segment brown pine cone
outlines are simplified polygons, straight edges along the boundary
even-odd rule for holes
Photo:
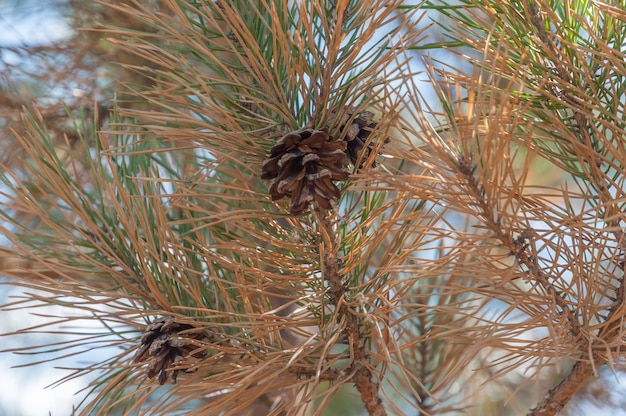
[[[195,327],[191,325],[178,322],[172,317],[160,317],[147,326],[142,335],[141,346],[135,354],[134,362],[148,361],[147,376],[153,379],[158,373],[158,382],[162,385],[171,377],[172,383],[175,383],[179,369],[171,369],[182,361],[192,359],[198,360],[204,356],[204,352],[198,352],[198,344],[206,335],[204,329]]]
[[[332,141],[327,129],[318,130],[310,129],[304,129],[284,135],[271,149],[269,158],[262,165],[262,179],[273,179],[270,189],[271,200],[278,200],[286,196],[291,198],[291,205],[290,210],[293,215],[298,215],[304,212],[312,201],[325,209],[331,209],[340,197],[340,191],[332,181],[343,180],[348,178],[346,150],[347,143],[343,141]]]
[[[372,121],[373,113],[369,111],[365,111],[355,118],[349,126],[347,126],[347,121],[354,113],[349,113],[345,116],[345,120],[342,124],[341,129],[347,129],[344,140],[347,141],[347,153],[352,163],[355,167],[362,153],[361,162],[358,167],[360,170],[363,166],[363,163],[368,159],[370,154],[374,148],[374,143],[370,142],[366,148],[365,144],[372,131],[378,124]],[[384,144],[388,143],[390,139],[385,137]],[[374,161],[371,166],[377,166]]]
[[[346,152],[352,164],[356,167],[359,158],[361,158],[361,162],[358,167],[359,170],[363,168],[364,162],[369,158],[370,154],[374,149],[375,144],[372,140],[366,147],[365,145],[372,131],[376,127],[378,123],[373,121],[373,113],[369,111],[363,111],[349,123],[347,122],[355,115],[355,110],[351,109],[341,115],[341,119],[337,120],[339,113],[334,111],[329,122],[329,126],[338,126],[347,144]],[[388,143],[390,139],[385,137],[384,144]],[[376,162],[372,162],[372,166],[376,166]]]

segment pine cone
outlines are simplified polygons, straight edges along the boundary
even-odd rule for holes
[[[378,124],[372,121],[373,113],[369,111],[364,111],[347,126],[348,120],[354,115],[354,111],[350,111],[343,116],[340,129],[345,132],[344,140],[347,142],[347,153],[352,164],[356,166],[359,156],[363,153],[361,160],[362,161],[358,168],[361,169],[365,160],[367,160],[374,146],[374,142],[370,142],[366,148],[365,143],[372,131]],[[383,143],[387,143],[391,140],[387,137]],[[371,166],[376,166],[375,161]]]
[[[273,179],[270,189],[271,200],[278,200],[286,196],[291,198],[290,212],[295,215],[301,214],[308,206],[312,202],[325,209],[330,209],[340,196],[340,191],[332,181],[348,179],[349,174],[346,168],[347,162],[346,152],[347,143],[343,141],[332,141],[327,129],[318,130],[304,129],[284,135],[271,149],[269,158],[262,165],[262,179]]]
[[[162,385],[166,382],[171,374],[172,383],[175,383],[179,369],[171,369],[180,362],[191,358],[198,359],[203,358],[204,353],[198,351],[198,342],[205,338],[205,329],[195,327],[189,324],[181,324],[171,317],[160,317],[147,326],[142,335],[141,346],[135,355],[134,362],[141,362],[149,360],[147,374],[150,379],[158,375],[158,382]]]

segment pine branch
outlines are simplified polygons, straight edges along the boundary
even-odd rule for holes
[[[319,413],[345,384],[354,384],[369,415],[404,414],[410,406],[423,415],[467,411],[494,388],[520,402],[533,396],[527,387],[561,361],[574,360],[573,369],[531,414],[556,414],[601,366],[623,360],[624,278],[624,164],[624,77],[620,12],[607,5],[516,1],[469,0],[453,5],[430,2],[428,7],[454,20],[443,25],[451,39],[423,44],[421,21],[403,1],[204,1],[169,0],[155,4],[137,2],[108,4],[109,13],[129,19],[124,28],[108,28],[116,52],[136,57],[122,63],[137,83],[126,85],[134,97],[108,116],[96,106],[87,114],[51,117],[46,111],[26,113],[16,138],[22,163],[3,166],[2,230],[10,244],[0,248],[4,273],[29,292],[3,309],[63,305],[69,316],[50,316],[50,325],[74,321],[85,312],[105,328],[67,343],[23,347],[21,353],[70,355],[102,345],[121,346],[118,355],[89,367],[72,369],[66,381],[99,371],[79,409],[82,414],[237,414],[254,409],[265,414],[302,414],[319,402]],[[419,84],[407,51],[461,46],[471,49],[453,53],[469,68],[446,60],[424,59],[429,82]],[[64,120],[74,120],[65,140],[53,137]],[[48,330],[45,325],[17,330],[12,336]],[[574,177],[579,189],[573,192],[565,178]],[[437,103],[423,91],[432,85]]]
[[[616,50],[613,36],[621,37],[612,25],[621,20],[612,9],[599,5],[589,8],[576,4],[557,4],[537,1],[517,2],[505,8],[491,1],[468,1],[463,13],[445,5],[439,8],[460,23],[449,31],[456,40],[485,53],[482,59],[473,60],[477,73],[465,76],[449,69],[438,72],[451,84],[461,86],[467,94],[464,98],[472,105],[471,109],[444,107],[455,133],[461,136],[462,159],[458,158],[457,169],[465,170],[465,181],[479,211],[479,217],[543,291],[551,295],[538,300],[546,303],[545,308],[567,322],[568,334],[562,342],[570,343],[571,350],[560,350],[576,361],[571,373],[549,393],[535,410],[536,414],[554,414],[570,400],[581,385],[595,373],[596,367],[621,358],[622,328],[623,310],[618,306],[623,300],[623,230],[623,174],[624,156],[616,137],[623,135],[624,127],[621,106],[615,103],[623,94],[622,87],[607,79],[623,79],[623,66],[610,63],[622,52]],[[499,148],[494,142],[505,142],[521,127],[518,142],[575,177],[582,193],[574,197],[566,188],[561,191],[566,208],[561,214],[530,196],[511,197],[511,191],[518,195],[531,192],[504,162],[495,162],[496,166],[506,165],[504,172],[514,187],[500,186],[502,175],[488,173],[484,167],[493,160],[494,149],[503,149],[505,157],[517,157],[506,145]],[[598,225],[587,225],[564,232],[570,238],[549,242],[528,225],[521,225],[517,212],[546,225],[548,230],[561,224],[568,228],[574,217],[597,219]],[[588,235],[593,235],[593,249],[612,259],[612,267],[593,266],[583,245]],[[558,256],[552,259],[539,255],[546,247],[553,253],[560,253],[573,247],[581,247],[577,253],[568,254],[569,261],[564,264],[569,276],[563,278]],[[458,114],[469,114],[468,124],[480,138],[474,143],[462,137],[464,121]],[[471,118],[485,120],[490,124],[484,133],[471,124]],[[525,297],[514,303],[517,308],[528,307],[535,299]],[[495,132],[490,125],[493,121],[505,127],[505,132]],[[586,209],[579,215],[574,208],[577,198]],[[497,103],[497,110],[484,111],[486,103]],[[547,220],[553,214],[564,216],[564,221]],[[442,153],[446,157],[456,152],[447,147]],[[486,12],[486,18],[475,12],[472,8]],[[502,106],[509,107],[513,112],[502,111]]]
[[[342,262],[339,256],[339,249],[340,245],[337,241],[336,232],[332,224],[331,217],[328,212],[316,211],[316,217],[318,221],[321,238],[320,251],[322,258],[324,280],[329,284],[328,291],[331,303],[336,309],[336,315],[335,319],[345,330],[348,341],[350,353],[350,364],[344,371],[354,383],[369,414],[379,416],[383,416],[387,414],[383,406],[382,400],[379,396],[379,385],[374,379],[374,374],[369,368],[368,355],[365,347],[366,339],[363,333],[363,329],[357,318],[357,313],[349,306],[353,303],[348,294],[350,288],[339,270]]]
[[[572,109],[575,124],[572,128],[577,133],[585,155],[582,161],[586,166],[585,172],[589,174],[590,181],[598,193],[600,204],[604,211],[602,215],[606,220],[606,226],[618,241],[622,251],[626,253],[626,241],[621,225],[623,221],[622,210],[609,191],[611,184],[606,181],[602,166],[603,162],[600,145],[591,135],[591,125],[585,103],[564,90],[553,87],[552,93],[556,99]],[[568,403],[585,382],[596,373],[596,368],[610,360],[609,355],[596,350],[595,345],[614,345],[622,340],[622,330],[620,322],[624,312],[621,308],[612,306],[604,321],[610,323],[603,327],[591,346],[586,345],[588,337],[581,338],[582,344],[580,348],[581,356],[580,361],[576,362],[570,373],[555,388],[551,389],[540,404],[531,411],[528,415],[554,415]],[[544,45],[551,63],[554,65],[557,79],[554,84],[576,85],[576,81],[571,78],[569,71],[564,65],[567,60],[566,55],[552,39],[546,28],[541,5],[531,0],[528,4],[528,14],[538,37]],[[613,302],[615,306],[623,304],[625,291],[623,274],[622,277],[616,277],[618,284]],[[623,266],[621,272],[625,272]],[[593,351],[590,355],[588,351]]]

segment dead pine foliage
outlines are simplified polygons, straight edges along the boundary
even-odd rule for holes
[[[76,40],[24,53],[72,56],[55,76],[54,65],[29,77],[81,88],[81,99],[65,104],[40,97],[26,104],[4,81],[4,140],[12,152],[2,160],[0,263],[6,284],[21,289],[21,295],[7,299],[1,310],[27,309],[49,321],[2,334],[5,338],[60,330],[71,339],[52,344],[26,344],[3,353],[33,354],[33,365],[103,347],[101,361],[71,368],[63,380],[90,379],[74,411],[78,415],[331,415],[347,400],[353,414],[394,415],[577,414],[597,402],[592,384],[622,374],[624,362],[626,116],[626,15],[622,1],[515,1],[475,0],[414,2],[399,0],[163,0],[159,1],[99,1],[87,6],[72,1]],[[91,81],[105,69],[112,82],[107,88]],[[617,393],[602,403],[618,409],[626,400]],[[94,323],[88,330],[74,328],[85,319]]]

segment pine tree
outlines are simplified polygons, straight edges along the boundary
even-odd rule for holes
[[[459,1],[455,3],[355,0],[164,0],[159,2],[103,3],[99,7],[127,24],[109,25],[84,36],[107,36],[106,48],[121,60],[119,95],[80,114],[72,108],[60,127],[50,124],[50,112],[26,108],[14,138],[21,164],[5,164],[2,177],[2,231],[10,242],[1,248],[3,273],[24,290],[24,298],[5,305],[4,309],[61,305],[68,313],[50,319],[50,327],[89,316],[103,328],[62,346],[25,346],[22,352],[42,353],[58,347],[58,357],[102,346],[119,346],[117,355],[69,373],[67,379],[92,374],[94,378],[76,412],[81,415],[322,414],[337,394],[352,387],[367,414],[557,414],[605,367],[618,372],[624,360],[624,184],[626,160],[624,105],[626,17],[623,1]],[[425,15],[440,24],[444,39],[431,40]],[[464,65],[454,65],[434,57],[443,50],[451,50]],[[418,74],[414,62],[421,56],[425,71]],[[34,326],[9,335],[42,331]]]

